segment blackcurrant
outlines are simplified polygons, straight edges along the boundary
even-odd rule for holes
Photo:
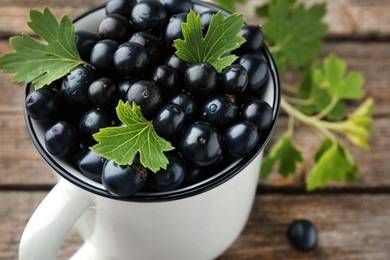
[[[138,81],[136,78],[131,78],[123,81],[118,84],[118,95],[119,99],[120,99],[125,102],[127,99],[127,92],[131,85]]]
[[[154,114],[158,110],[162,103],[162,99],[160,91],[156,84],[151,81],[144,80],[140,80],[131,85],[127,93],[127,100],[130,104],[134,102],[141,107],[142,114],[147,118],[153,118]]]
[[[98,132],[102,128],[103,128],[115,125],[116,123],[115,117],[113,116],[111,112],[100,110],[96,108],[93,108],[84,113],[84,115],[80,118],[79,125],[79,129],[80,135],[83,141],[86,145],[91,146],[95,144],[96,142],[92,135]]]
[[[128,18],[130,17],[131,11],[134,5],[136,4],[136,0],[111,0],[109,1],[108,1],[105,7],[105,10],[107,15],[114,14],[118,14]]]
[[[221,83],[223,87],[226,94],[231,95],[238,95],[244,92],[248,84],[249,78],[248,73],[244,67],[238,64],[232,64],[224,69],[221,75]]]
[[[256,145],[259,138],[258,130],[255,125],[248,121],[241,121],[234,124],[230,127],[224,132],[224,138],[226,147],[226,151],[232,156],[237,157],[243,157],[253,150]]]
[[[146,50],[142,45],[135,43],[130,42],[126,42],[120,46],[116,51],[113,58],[116,71],[122,76],[126,78],[127,77],[132,77],[144,72],[144,70],[148,68],[150,61],[148,54]]]
[[[119,44],[116,41],[109,39],[98,41],[91,51],[90,60],[91,65],[98,70],[100,74],[106,75],[110,75],[111,74],[115,71],[114,69],[114,65],[113,58],[114,54],[118,48]]]
[[[47,129],[44,136],[44,140],[45,146],[49,153],[56,156],[63,157],[69,154],[77,148],[78,138],[76,131],[71,124],[65,121],[59,121]]]
[[[151,74],[150,79],[159,87],[161,91],[164,96],[167,96],[173,93],[177,88],[179,81],[177,72],[173,69],[169,67],[166,65],[160,65],[155,68]]]
[[[179,39],[183,39],[182,24],[184,22],[186,22],[188,13],[184,12],[185,13],[181,13],[173,15],[169,20],[169,21],[165,30],[165,34],[164,38],[166,46],[174,47],[174,40]]]
[[[83,155],[78,165],[81,172],[90,179],[95,181],[96,182],[100,183],[101,182],[103,166],[106,161],[107,160],[91,150],[90,150],[85,154]]]
[[[196,63],[189,66],[189,67],[185,72],[183,81],[185,90],[196,97],[208,97],[217,90],[218,82],[218,73],[214,67],[207,63]]]
[[[60,102],[59,104],[60,98],[58,92],[49,87],[45,87],[40,89],[39,89],[32,92],[26,97],[25,106],[27,112],[30,117],[36,120],[48,120],[55,119],[58,115],[60,111]]]
[[[170,67],[177,71],[180,77],[185,72],[190,65],[188,62],[180,58],[176,55],[174,54],[172,54],[166,59],[165,64]]]
[[[193,7],[192,1],[188,0],[164,0],[164,5],[169,15],[171,15],[184,12],[189,12]]]
[[[193,118],[197,115],[198,111],[198,108],[196,103],[193,97],[189,94],[185,92],[180,92],[182,93],[178,93],[172,96],[168,102],[175,104],[181,107],[186,114]]]
[[[118,43],[122,43],[126,41],[129,37],[131,34],[131,27],[128,19],[118,14],[112,14],[108,15],[100,22],[98,30],[98,34],[101,39],[111,39],[118,42]]]
[[[204,180],[205,178],[204,170],[203,170],[200,168],[193,167],[189,167],[188,170],[187,174],[182,184],[183,187],[186,187],[200,182]]]
[[[304,219],[299,219],[301,220],[296,220],[291,223],[288,228],[287,236],[292,245],[296,248],[302,251],[307,252],[312,250],[316,247],[318,240],[318,233],[316,228],[313,223],[309,221]]]
[[[266,62],[264,58],[259,55],[255,54],[244,54],[246,55],[242,55],[238,60],[237,63],[241,65],[247,70],[249,77],[248,87],[252,90],[252,91],[257,92],[263,88],[269,76],[268,67]]]
[[[98,108],[107,110],[111,109],[116,105],[117,101],[118,91],[117,87],[113,81],[111,79],[107,78],[100,78],[91,83],[91,84],[88,89],[88,94],[89,98],[94,105]]]
[[[259,131],[267,128],[271,125],[273,116],[273,112],[272,109],[268,103],[260,99],[253,99],[246,101],[242,106],[241,111],[242,109],[241,117],[245,120],[249,121],[257,125]]]
[[[153,121],[154,128],[158,134],[165,137],[168,136],[175,136],[181,133],[185,125],[187,117],[185,113],[180,106],[173,104],[167,104],[161,108],[157,113]]]
[[[104,186],[109,192],[115,196],[120,197],[124,197],[129,196],[141,190],[144,186],[146,182],[147,175],[147,170],[143,166],[136,164],[124,166],[120,166],[112,160],[107,160],[103,166],[102,177],[102,182]]]
[[[154,173],[148,173],[147,183],[153,190],[160,191],[168,191],[173,190],[179,187],[183,182],[188,170],[188,168],[186,164],[181,157],[175,154],[166,154],[169,163],[166,170],[162,169]]]
[[[64,78],[61,85],[60,94],[63,104],[72,111],[76,111],[77,112],[85,110],[89,106],[90,102],[88,98],[88,88],[90,84],[94,81],[95,77],[95,71],[92,67],[84,65],[80,65],[75,68],[71,70],[69,74]]]
[[[164,53],[164,47],[162,42],[155,36],[147,32],[141,31],[133,34],[128,41],[142,45],[146,50],[149,56],[151,64],[154,65],[160,64],[164,56],[164,55],[161,54]]]
[[[218,159],[222,156],[223,150],[223,143],[222,138],[217,129],[212,125],[208,123],[202,121],[198,121],[190,125],[189,125],[183,134],[179,147],[179,150],[184,159],[189,163],[197,167],[204,167],[209,166],[218,161]]]
[[[224,95],[217,95],[212,97],[205,101],[201,108],[201,120],[212,124],[218,128],[223,129],[228,126],[235,122],[239,115],[239,106],[234,101],[231,97]]]
[[[161,34],[163,28],[165,28],[166,24],[167,17],[167,13],[162,3],[158,1],[152,0],[141,0],[133,7],[130,18],[134,27],[138,31],[146,31],[157,35]]]
[[[75,37],[77,49],[80,56],[84,61],[89,62],[90,58],[90,53],[95,44],[99,41],[99,37],[95,34],[87,31],[76,31],[75,33]]]
[[[260,26],[258,25],[244,25],[238,34],[246,39],[246,42],[242,44],[238,50],[238,51],[242,53],[247,52],[253,52],[257,51],[261,48],[263,47],[263,43],[264,39],[262,31]]]

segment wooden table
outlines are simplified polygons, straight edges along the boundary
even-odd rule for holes
[[[390,259],[390,114],[390,69],[390,0],[371,1],[367,0],[328,1],[329,12],[325,20],[331,24],[322,55],[333,52],[347,61],[350,69],[362,71],[366,79],[364,89],[375,101],[373,131],[369,141],[372,149],[368,152],[351,147],[351,152],[360,165],[360,176],[354,184],[335,184],[323,190],[311,193],[304,192],[304,178],[312,166],[309,162],[300,166],[298,175],[283,180],[274,172],[269,179],[259,183],[258,191],[251,216],[241,236],[220,259]],[[28,138],[22,114],[23,86],[9,83],[10,75],[0,75],[0,259],[16,259],[20,237],[29,217],[54,184],[50,169],[42,160]],[[35,0],[1,0],[0,5],[0,53],[9,52],[8,37],[28,30],[26,26],[28,7],[43,9],[45,1]],[[309,253],[302,253],[294,249],[286,239],[286,227],[295,219],[306,218],[315,223],[319,231],[319,243],[317,248]],[[104,2],[104,0],[53,0],[48,3],[58,17],[65,13],[74,16],[96,5]],[[303,149],[305,158],[310,158],[317,145],[317,135],[310,129],[298,125],[296,130],[297,138],[296,144]],[[81,240],[73,229],[68,235],[57,259],[66,259],[79,247]],[[238,8],[245,13],[246,19],[253,24],[261,22],[254,16],[254,7],[260,1],[248,0],[248,5]],[[286,116],[281,114],[273,141],[284,132],[287,124]],[[284,74],[284,78],[297,77],[293,74]]]

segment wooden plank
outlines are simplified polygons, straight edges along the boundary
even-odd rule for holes
[[[350,38],[389,38],[390,34],[390,27],[386,25],[390,24],[390,5],[389,1],[383,0],[372,1],[350,0],[333,1],[327,0],[328,10],[325,20],[329,25],[329,37]],[[29,8],[36,8],[41,9],[45,6],[40,0],[20,0],[16,1],[8,0],[0,1],[0,37],[4,37],[30,31],[26,25],[28,18],[28,12]],[[48,5],[59,18],[64,14],[68,14],[73,17],[95,6],[105,3],[105,0],[88,0],[84,1],[80,0],[56,0],[50,2]],[[247,5],[238,5],[238,11],[245,13],[245,18],[248,23],[258,24],[262,24],[262,19],[255,17],[255,8],[265,2],[265,0],[247,0]],[[303,1],[308,5],[318,1],[315,0]]]
[[[248,222],[243,232],[236,242],[218,259],[222,260],[241,259],[390,259],[390,228],[388,218],[390,214],[390,194],[374,195],[363,194],[359,195],[284,195],[274,194],[257,196]],[[20,237],[27,222],[34,210],[47,192],[0,192],[0,255],[0,259],[16,259]],[[316,249],[309,253],[302,253],[294,249],[289,243],[286,237],[286,231],[288,226],[293,220],[302,218],[308,219],[315,224],[319,232],[319,243]],[[80,246],[81,240],[73,229],[67,237],[57,259],[67,259]]]
[[[390,66],[390,45],[386,42],[369,42],[365,43],[353,42],[326,42],[323,54],[333,52],[345,59],[351,70],[358,70],[364,73],[366,80],[364,88],[368,95],[373,97],[375,102],[375,115],[373,132],[370,141],[372,148],[370,153],[356,148],[352,148],[352,153],[360,165],[361,173],[358,182],[349,187],[361,188],[368,187],[390,187],[390,179],[388,175],[390,152],[389,138],[390,133],[388,130],[390,105],[388,101],[390,97],[390,90],[388,86],[390,79],[390,73],[384,73]],[[0,74],[0,121],[0,141],[1,145],[0,154],[0,185],[51,185],[53,181],[50,169],[43,161],[32,145],[27,135],[23,117],[23,85],[9,83],[10,75]],[[303,188],[303,181],[305,176],[310,170],[312,164],[303,164],[300,170],[300,174],[287,179],[283,179],[275,173],[265,182],[270,188]],[[299,125],[296,130],[296,141],[298,146],[302,148],[305,158],[309,158],[317,148],[318,138],[311,130]],[[273,142],[282,134],[287,124],[285,115],[281,115]],[[0,53],[9,51],[9,45],[4,41],[0,41]],[[297,74],[288,73],[283,75],[285,81],[292,81],[297,78]]]

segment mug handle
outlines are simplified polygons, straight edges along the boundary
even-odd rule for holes
[[[44,199],[33,214],[28,223],[23,233],[20,244],[19,251],[19,260],[29,260],[33,259],[48,260],[56,259],[56,255],[68,232],[73,225],[86,209],[93,205],[92,201],[86,193],[74,187],[61,177],[60,180]]]

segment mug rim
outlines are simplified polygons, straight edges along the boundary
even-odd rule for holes
[[[263,55],[269,67],[270,76],[273,80],[273,93],[274,93],[272,106],[273,110],[273,116],[271,125],[263,131],[259,141],[253,150],[243,158],[240,158],[238,162],[231,168],[217,177],[194,184],[187,187],[165,192],[141,192],[125,197],[117,197],[111,194],[106,190],[92,185],[78,178],[65,169],[55,158],[47,152],[44,146],[39,140],[38,135],[33,126],[32,121],[25,108],[25,100],[30,91],[31,84],[25,83],[24,114],[27,130],[34,146],[42,157],[56,173],[78,187],[82,189],[100,196],[116,200],[138,202],[158,202],[176,200],[197,195],[213,189],[229,180],[235,176],[254,160],[265,147],[269,141],[275,128],[277,119],[279,114],[281,96],[280,89],[280,80],[276,65],[266,44],[264,42],[263,51]],[[207,8],[221,11],[226,15],[231,13],[214,4],[197,0],[192,0],[193,3]],[[105,4],[101,4],[77,16],[73,20],[73,24],[92,13],[104,8]]]

